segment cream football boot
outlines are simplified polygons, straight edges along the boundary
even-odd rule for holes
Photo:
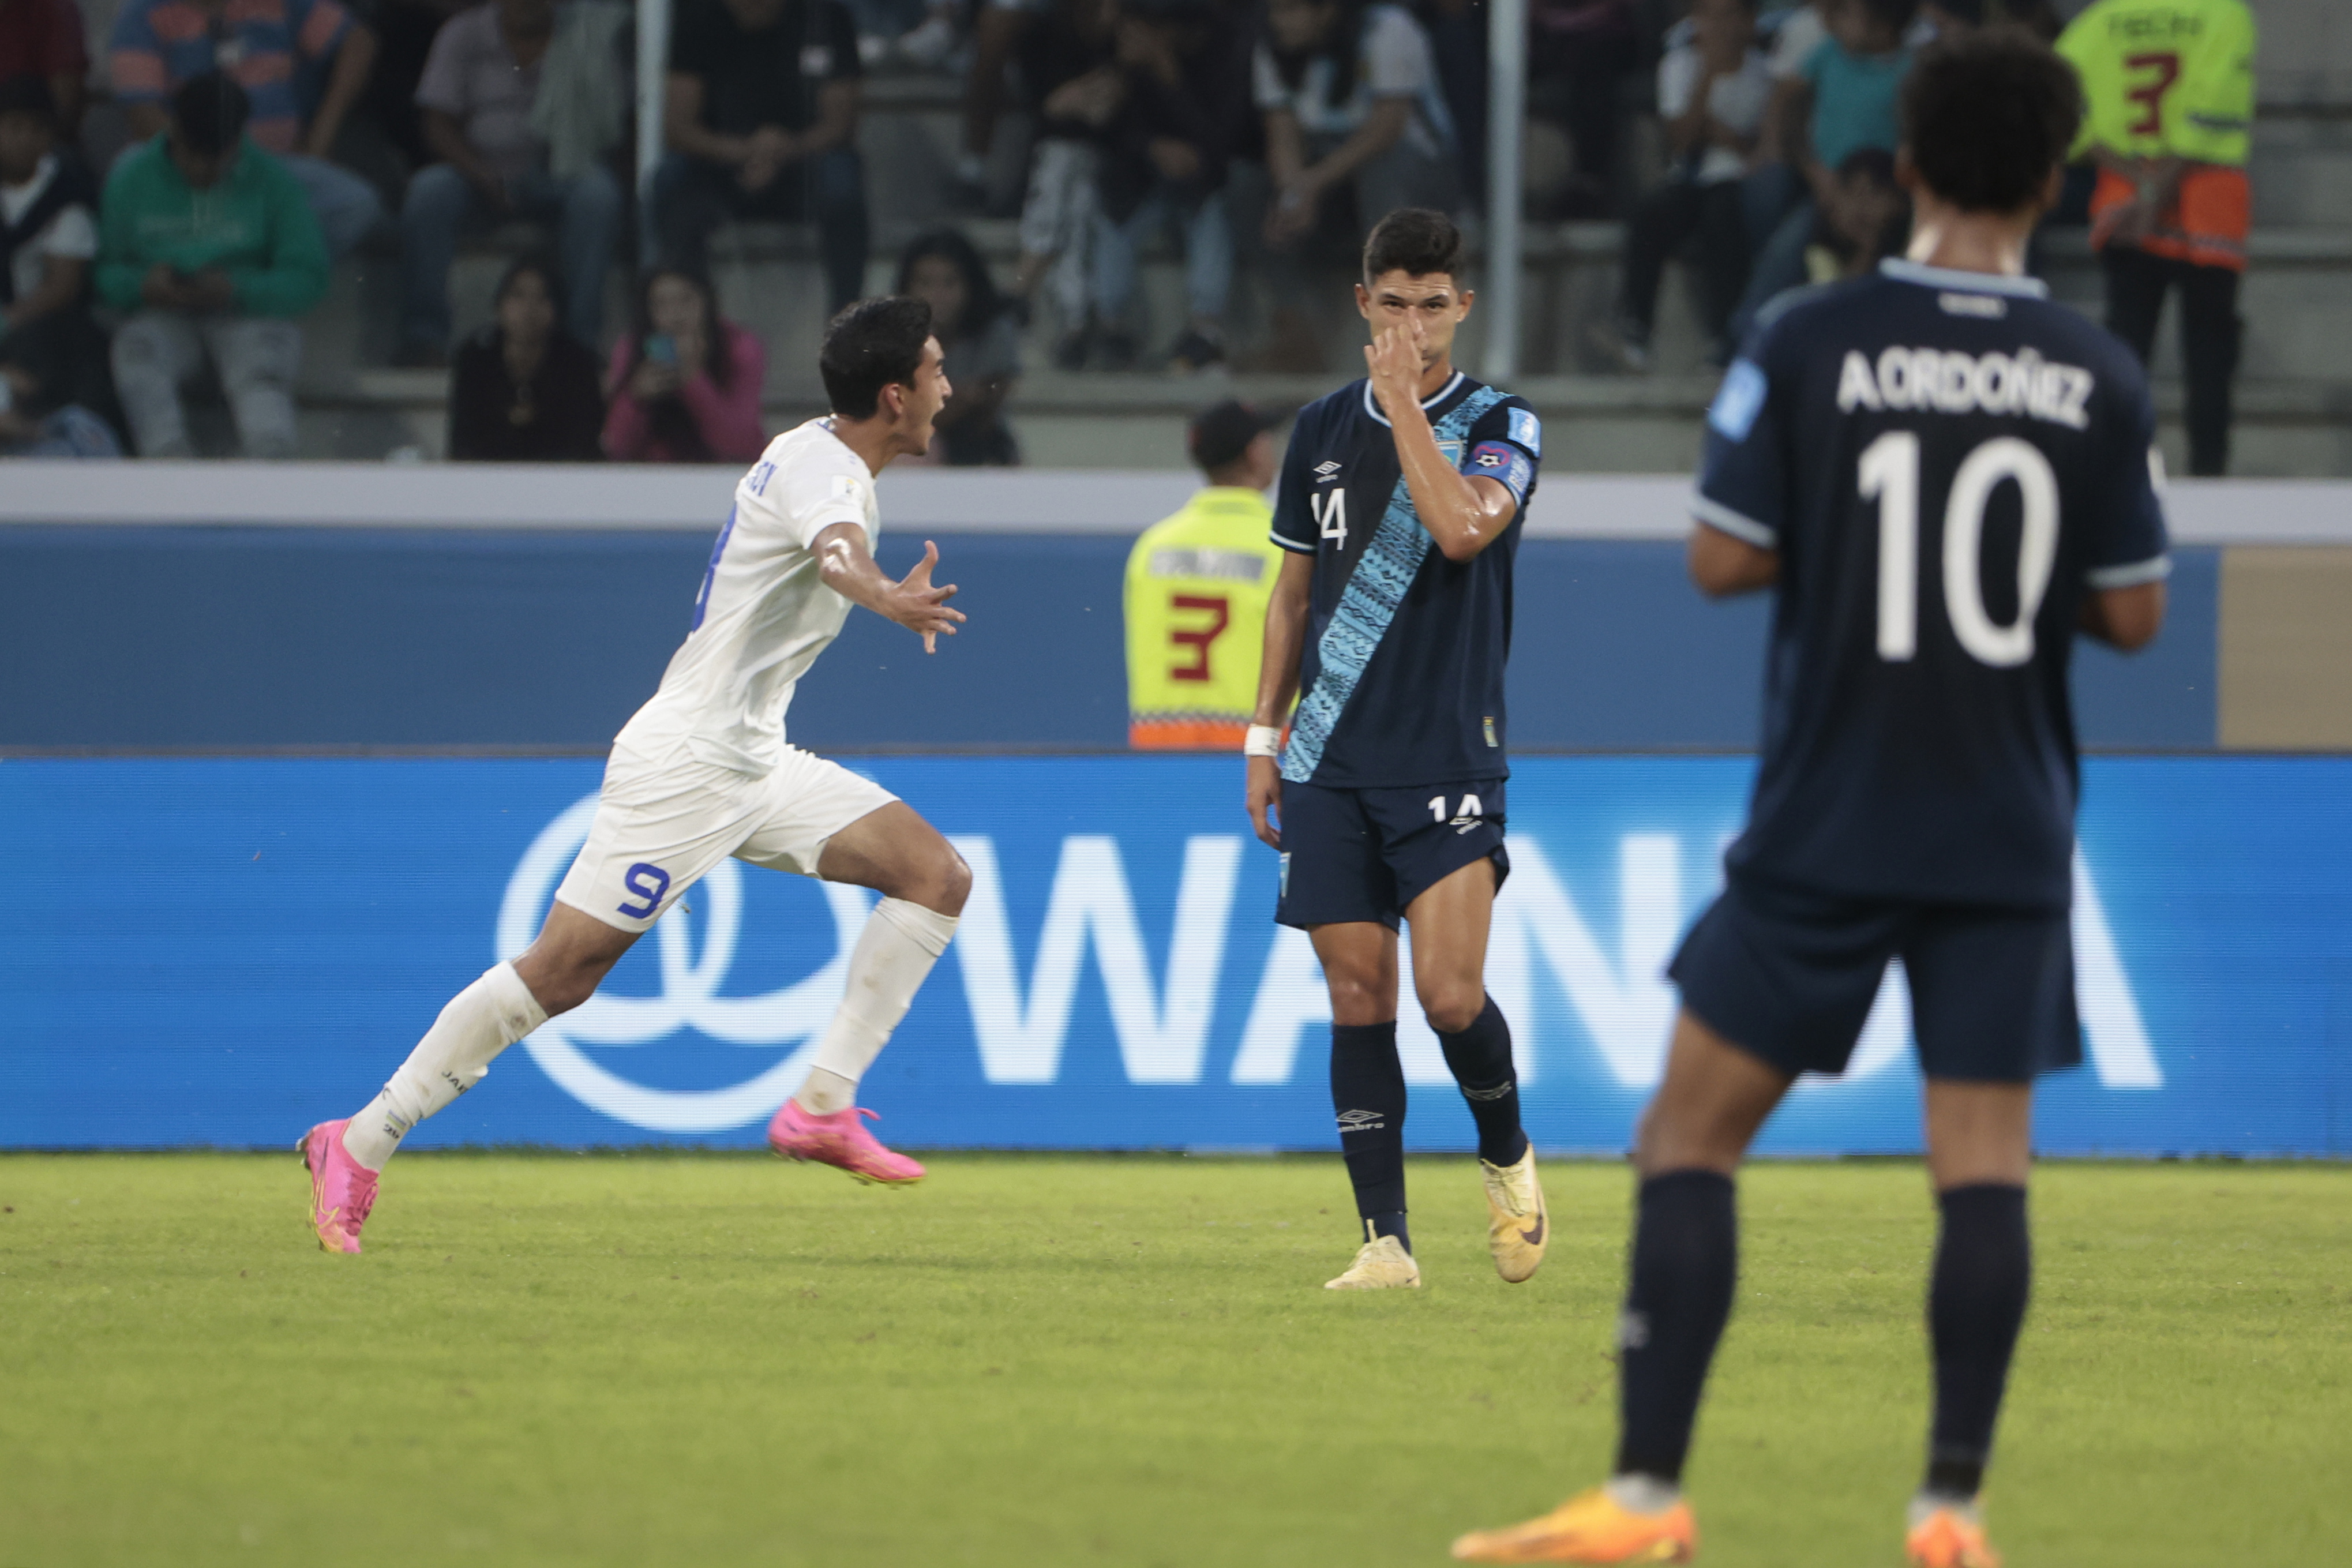
[[[1373,1237],[1360,1249],[1349,1269],[1326,1283],[1325,1289],[1355,1290],[1404,1288],[1418,1289],[1423,1284],[1416,1262],[1394,1237]]]
[[[1506,1282],[1519,1283],[1529,1279],[1542,1263],[1548,1242],[1548,1215],[1530,1146],[1518,1161],[1507,1167],[1479,1161],[1490,1216],[1488,1244],[1497,1272]]]

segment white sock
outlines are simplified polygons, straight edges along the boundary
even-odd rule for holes
[[[1606,1484],[1606,1491],[1619,1505],[1635,1513],[1654,1515],[1671,1509],[1681,1498],[1679,1487],[1660,1478],[1638,1473],[1627,1473],[1613,1477]]]
[[[908,1009],[914,995],[953,936],[959,921],[908,901],[884,898],[874,909],[850,956],[843,1001],[817,1047],[809,1075],[793,1098],[805,1110],[817,1115],[835,1114],[854,1107],[858,1082]]]
[[[492,1058],[546,1021],[547,1016],[510,963],[501,962],[452,998],[406,1060],[367,1107],[351,1119],[343,1137],[344,1149],[365,1169],[381,1171],[409,1130],[447,1105],[482,1079]]]

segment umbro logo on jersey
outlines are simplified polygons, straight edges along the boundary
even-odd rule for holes
[[[1382,1130],[1385,1124],[1381,1112],[1363,1110],[1352,1110],[1339,1113],[1337,1119],[1339,1131],[1343,1134],[1357,1131]]]
[[[1317,483],[1328,483],[1337,478],[1343,465],[1337,460],[1328,460],[1314,467],[1314,472],[1318,477]]]

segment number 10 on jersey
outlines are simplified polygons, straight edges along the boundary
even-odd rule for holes
[[[2037,447],[2017,437],[1998,437],[1978,447],[1958,465],[1944,509],[1942,574],[1946,612],[1956,637],[1971,657],[1990,667],[2011,668],[2029,662],[2034,652],[2033,621],[2048,587],[2056,552],[2059,521],[2058,484],[2050,462]],[[1916,655],[1921,453],[1919,437],[1913,432],[1889,431],[1864,450],[1859,463],[1859,494],[1879,506],[1877,651],[1884,661],[1906,662]],[[1985,605],[1979,563],[1985,515],[1995,490],[2009,481],[2017,484],[2023,507],[2017,570],[2018,610],[2015,622],[2006,627],[1993,622]]]

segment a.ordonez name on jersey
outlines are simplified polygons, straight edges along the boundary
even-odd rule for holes
[[[2011,354],[1992,352],[1979,356],[1956,351],[1892,346],[1879,353],[1874,368],[1860,351],[1848,351],[1841,371],[1837,398],[1839,412],[1902,410],[1961,415],[1977,412],[1999,416],[2023,416],[2080,430],[2089,426],[2088,405],[2096,385],[2093,374],[2084,368],[2046,361],[2029,345]]]

